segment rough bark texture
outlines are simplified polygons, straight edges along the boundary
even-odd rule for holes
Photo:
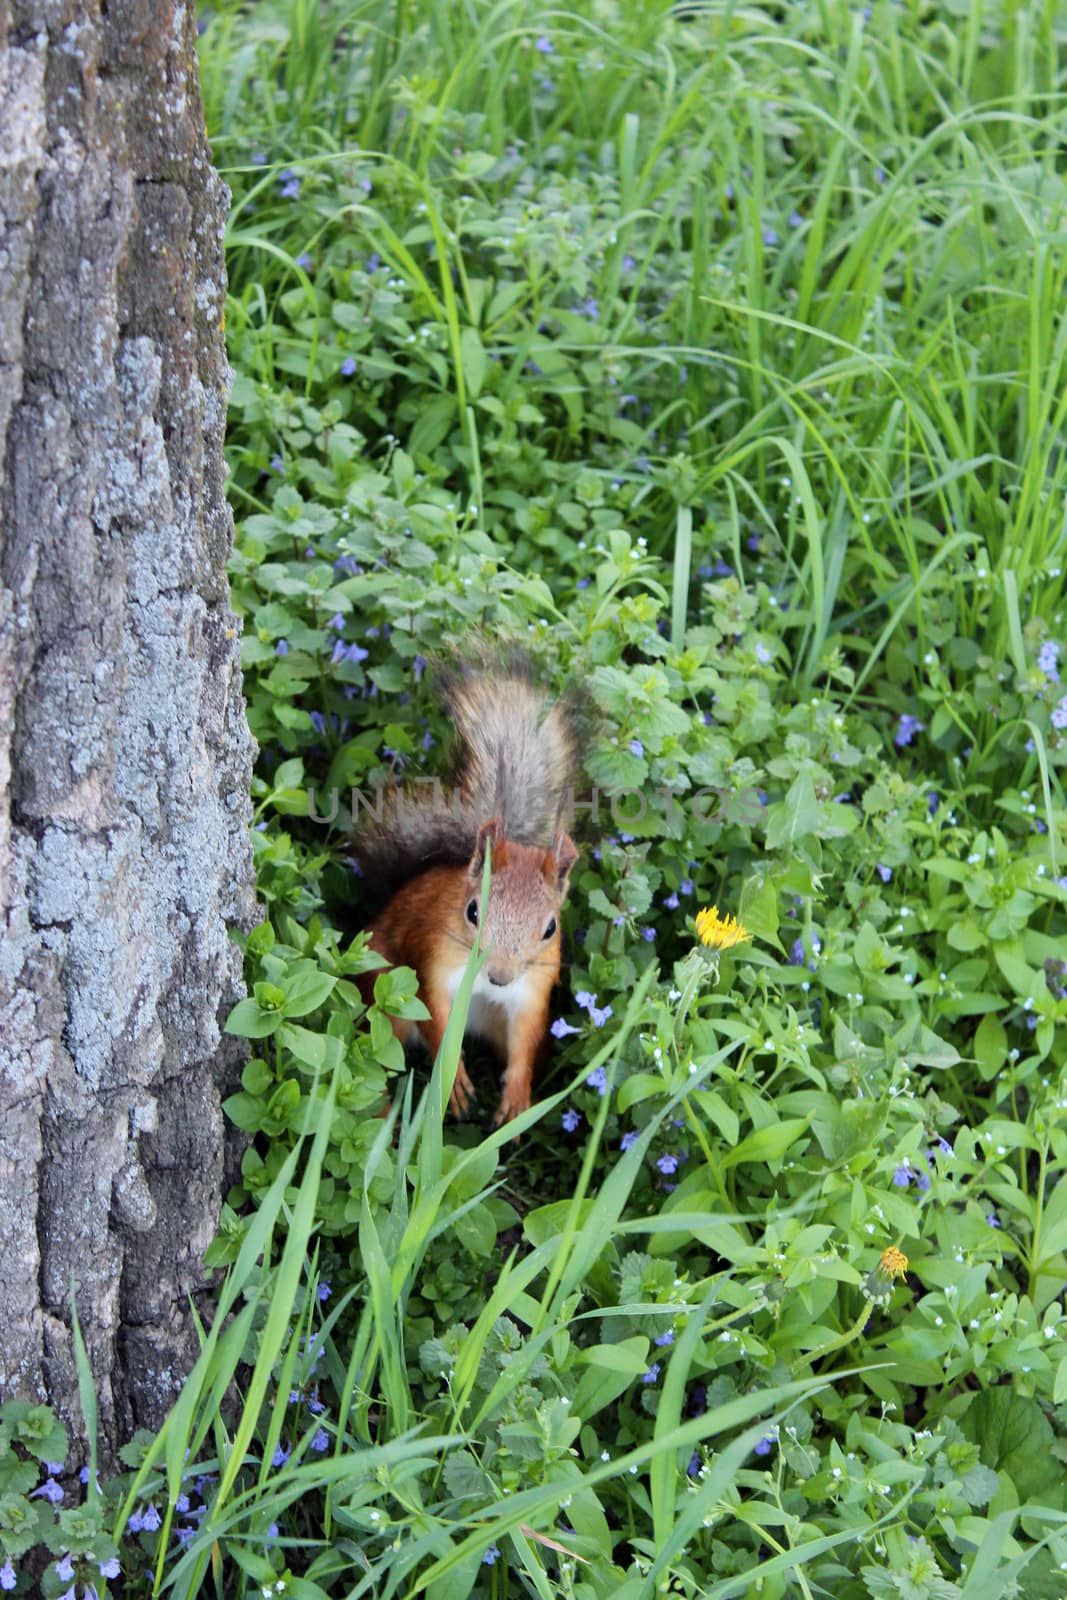
[[[193,8],[171,0],[0,0],[0,1285],[0,1394],[46,1397],[80,1430],[71,1339],[71,1282],[96,1378],[105,1458],[136,1424],[157,1424],[191,1362],[189,1295],[203,1285],[199,1258],[214,1229],[222,1189],[224,1137],[219,1088],[234,1067],[219,1024],[240,990],[240,962],[226,925],[249,923],[253,909],[247,798],[251,757],[225,569],[233,529],[223,493],[222,445],[227,379],[222,326],[225,281],[220,239],[227,193],[211,167],[197,82]]]

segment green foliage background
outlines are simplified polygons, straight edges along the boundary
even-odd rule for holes
[[[253,1137],[211,1258],[228,1264],[243,1331],[211,1350],[179,1422],[145,1453],[128,1495],[171,1506],[165,1528],[138,1534],[162,1587],[306,1595],[892,1597],[1060,1596],[1067,1557],[1067,1183],[1067,896],[1064,368],[1064,12],[1050,4],[650,4],[264,3],[203,8],[202,73],[210,133],[234,200],[228,240],[234,603],[242,616],[249,717],[258,740],[256,860],[267,919],[247,942],[251,994],[229,1023],[254,1049],[229,1115]],[[416,1006],[412,974],[380,977],[369,1015],[359,1001],[361,887],[347,858],[354,789],[440,768],[446,736],[423,665],[475,629],[527,641],[551,684],[580,683],[596,713],[584,760],[588,785],[630,798],[587,818],[568,911],[560,1035],[535,1108],[515,1128],[489,1133],[495,1068],[474,1055],[483,1109],[465,1124],[442,1120],[458,1025],[430,1078],[405,1064],[386,1019]],[[716,961],[695,948],[694,911],[714,902],[754,936]],[[254,1363],[236,1429],[219,1400],[241,1357]],[[190,1522],[176,1508],[190,1439],[204,1475]],[[879,1269],[888,1248],[907,1255],[906,1277]]]

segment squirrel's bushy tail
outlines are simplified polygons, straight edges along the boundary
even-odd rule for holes
[[[407,880],[433,865],[466,863],[473,856],[478,828],[493,817],[500,820],[506,837],[519,843],[550,846],[579,767],[575,708],[563,700],[554,703],[538,683],[526,656],[514,655],[444,663],[435,671],[441,700],[457,736],[451,768],[443,783],[426,782],[383,793],[377,814],[358,827],[354,852],[372,889],[390,896]]]

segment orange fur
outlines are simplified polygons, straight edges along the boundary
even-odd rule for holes
[[[550,994],[561,970],[559,916],[577,851],[569,836],[558,830],[549,849],[505,839],[499,820],[491,819],[479,827],[474,853],[467,866],[433,866],[407,882],[370,926],[371,946],[391,963],[415,969],[420,995],[431,1015],[416,1028],[432,1055],[439,1049],[451,1010],[452,1000],[479,928],[487,960],[476,984],[466,1029],[487,1038],[505,1061],[502,1096],[495,1120],[498,1125],[529,1107],[534,1069],[547,1041]],[[466,1110],[475,1094],[461,1057],[449,1106],[456,1115]],[[482,870],[487,848],[493,873],[487,907],[481,905]],[[413,1024],[394,1018],[394,1030],[403,1043],[413,1033]],[[374,974],[366,974],[360,982],[366,1000],[373,994]],[[476,906],[476,926],[467,912]]]

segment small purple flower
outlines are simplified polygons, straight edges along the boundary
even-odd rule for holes
[[[914,1173],[916,1185],[919,1191],[924,1193],[929,1191],[931,1187],[931,1179],[929,1173],[919,1170]]]
[[[350,377],[356,372],[356,361],[354,357],[350,355],[345,357],[341,365],[340,370],[341,376]]]
[[[762,1437],[754,1446],[754,1453],[761,1457],[765,1457],[770,1454],[776,1442],[776,1434],[772,1432]]]
[[[987,1214],[986,1218],[987,1224],[993,1228],[997,1229],[1001,1229],[1001,1223],[995,1211]]]
[[[773,653],[771,649],[761,641],[757,641],[755,648],[755,654],[758,662],[762,664],[770,664],[773,660]]]
[[[794,209],[790,214],[788,220],[789,226],[794,229],[802,225],[804,220],[802,213],[798,210]]]
[[[891,868],[881,863],[877,863],[875,869],[883,883],[889,883],[893,876]]]
[[[571,1025],[564,1018],[559,1018],[551,1025],[550,1032],[557,1039],[561,1039],[569,1035],[575,1035],[580,1033],[580,1029]]]
[[[1064,696],[1058,704],[1051,714],[1051,721],[1053,726],[1060,730],[1067,728],[1067,696]]]
[[[271,470],[279,475],[284,473],[285,467],[281,455],[276,453],[271,459],[269,465]]]
[[[300,192],[300,179],[290,172],[280,174],[280,187],[279,192],[281,197],[288,200],[297,198]]]
[[[929,791],[927,798],[927,805],[928,813],[932,818],[937,812],[940,805],[940,797],[936,791]]]
[[[189,1497],[185,1492],[179,1494],[175,1501],[175,1509],[179,1514],[184,1515],[189,1512]]]
[[[678,908],[680,903],[678,894],[675,890],[662,901],[665,908],[673,910]]]
[[[305,270],[311,266],[312,262],[311,256],[305,251],[300,253],[295,259],[295,264]]]
[[[427,664],[426,660],[422,655],[417,653],[413,658],[412,663],[412,671],[413,677],[416,683],[420,682]]]
[[[591,1022],[595,1028],[601,1028],[612,1015],[613,1011],[611,1004],[601,1008],[595,1007],[590,1008],[589,1014]]]
[[[665,1175],[673,1174],[677,1169],[679,1164],[678,1156],[670,1152],[666,1152],[658,1158],[655,1164],[658,1170]]]
[[[679,885],[679,893],[685,896],[691,896],[694,892],[694,883],[692,879],[686,877]]]
[[[1038,667],[1050,681],[1059,682],[1060,678],[1057,668],[1060,646],[1055,640],[1046,640],[1041,646],[1038,656]]]
[[[636,737],[630,741],[629,747],[630,753],[639,758],[644,756],[644,747],[640,739]]]
[[[631,254],[627,253],[622,257],[620,265],[622,270],[626,272],[633,271],[636,266],[636,260]]]
[[[660,1374],[660,1364],[655,1362],[651,1364],[642,1377],[642,1383],[648,1385],[656,1382]]]
[[[699,1475],[702,1465],[702,1461],[699,1451],[694,1450],[687,1466],[687,1476],[694,1477]]]
[[[332,1293],[332,1288],[328,1281],[323,1280],[318,1284],[317,1291],[317,1298],[321,1303],[329,1299]]]
[[[314,729],[321,734],[326,732],[326,717],[321,711],[314,710],[309,713],[309,718]]]
[[[100,1575],[109,1579],[117,1578],[120,1574],[120,1564],[117,1556],[113,1556],[99,1566]]]
[[[914,1175],[909,1165],[905,1162],[897,1166],[893,1174],[893,1184],[898,1187],[907,1188],[910,1184]]]
[[[646,942],[654,942],[656,935],[655,929],[649,926],[645,926],[640,931],[642,939]]]
[[[590,578],[586,576],[578,579],[576,582],[576,589],[583,590],[589,587],[591,582]]]
[[[360,575],[362,570],[352,555],[342,555],[332,562],[334,574],[343,573],[347,575]]]
[[[289,653],[290,649],[288,642],[284,639],[279,639],[275,646],[275,653],[280,656],[285,656]]]
[[[330,629],[340,632],[345,628],[345,618],[343,614],[338,611],[329,621],[327,625]]]
[[[42,1497],[48,1500],[50,1504],[55,1505],[61,1503],[64,1498],[64,1490],[50,1474],[44,1483],[31,1494],[30,1498]]]
[[[576,1004],[583,1009],[588,1010],[595,1006],[597,997],[595,993],[583,990],[575,993],[574,998]]]
[[[590,296],[584,301],[582,309],[583,314],[590,320],[594,321],[599,319],[600,313],[599,305],[595,298]]]
[[[437,743],[434,735],[428,731],[423,734],[421,741],[421,748],[425,751],[429,751]]]
[[[918,718],[905,712],[900,718],[894,740],[897,748],[904,748],[911,744],[916,733],[925,730],[925,725]]]
[[[935,1154],[940,1154],[947,1157],[954,1157],[954,1151],[952,1145],[943,1137],[939,1136],[937,1142],[937,1150],[930,1153]]]
[[[320,1427],[313,1437],[310,1443],[310,1449],[318,1453],[325,1452],[329,1444],[329,1435],[325,1429]]]
[[[669,1329],[654,1338],[654,1344],[659,1347],[665,1347],[673,1344],[675,1335],[673,1329]]]
[[[624,1152],[628,1151],[637,1141],[639,1136],[638,1132],[632,1130],[624,1133],[620,1141],[620,1150]]]
[[[572,1107],[568,1107],[561,1116],[561,1124],[564,1130],[569,1133],[575,1132],[579,1125],[582,1119],[581,1113],[576,1109]]]
[[[608,1084],[605,1068],[601,1065],[591,1070],[586,1077],[587,1086],[595,1088],[600,1096],[607,1094]]]
[[[548,36],[541,36],[535,42],[535,49],[543,54],[551,54],[555,53],[552,41]]]
[[[493,1566],[501,1555],[498,1546],[494,1543],[487,1548],[482,1557],[482,1564]]]
[[[780,237],[777,231],[772,227],[767,226],[762,230],[762,238],[764,245],[771,247],[776,246],[780,241]]]
[[[331,658],[331,663],[336,664],[342,661],[349,661],[357,664],[369,658],[370,651],[355,642],[346,644],[341,640],[337,640]]]
[[[250,159],[253,164],[259,166],[266,165],[267,161],[266,153],[258,150],[253,152]]]
[[[55,1571],[57,1576],[65,1583],[70,1583],[74,1577],[74,1569],[71,1555],[68,1551],[60,1561],[55,1564]]]
[[[275,1448],[272,1458],[272,1467],[279,1468],[284,1465],[288,1459],[292,1448],[279,1442]]]

